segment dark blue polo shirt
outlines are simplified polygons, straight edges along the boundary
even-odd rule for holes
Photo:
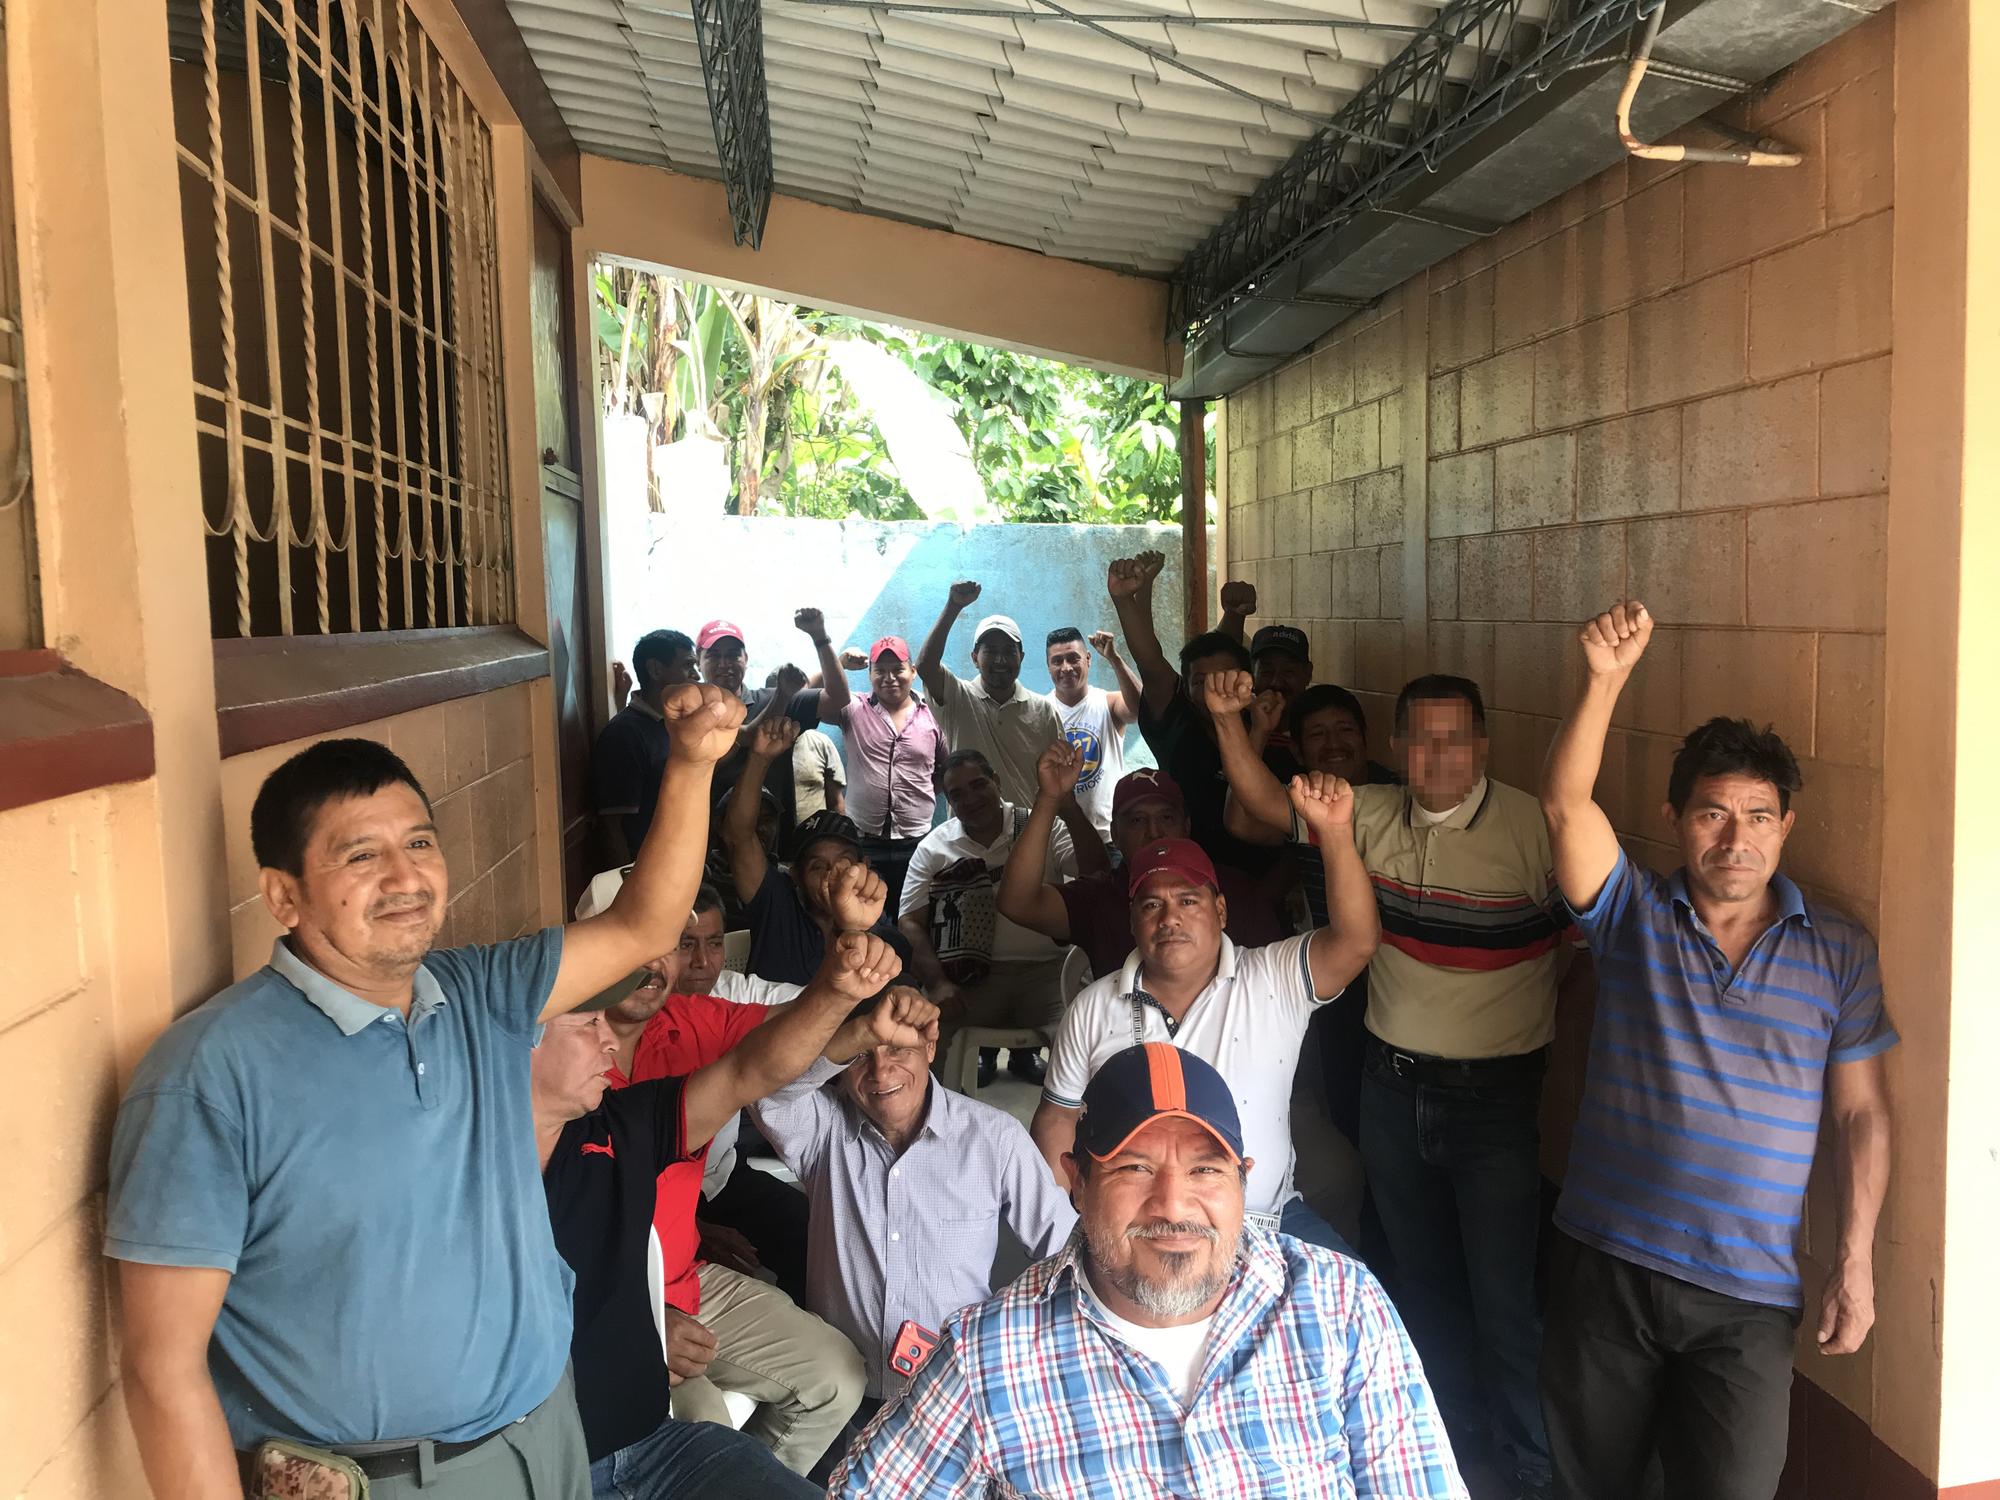
[[[210,1367],[235,1446],[247,1449],[269,1435],[340,1444],[409,1438],[470,1441],[526,1415],[556,1389],[569,1354],[572,1276],[555,1249],[541,1187],[530,1095],[530,1054],[561,957],[562,930],[555,927],[513,942],[432,952],[416,974],[410,1018],[352,995],[275,943],[270,964],[173,1023],[142,1060],[118,1116],[111,1155],[106,1254],[120,1260],[232,1272],[210,1347]]]
[[[1574,914],[1598,962],[1598,998],[1586,1082],[1556,1222],[1564,1231],[1608,1254],[1746,1301],[1789,1307],[1802,1305],[1795,1247],[1821,1115],[1827,1066],[1873,1057],[1899,1040],[1885,1013],[1874,940],[1853,920],[1806,901],[1792,881],[1772,878],[1780,913],[1734,972],[1690,903],[1684,871],[1667,878],[1638,868],[1624,854],[1592,907]]]

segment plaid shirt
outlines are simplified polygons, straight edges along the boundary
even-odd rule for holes
[[[1184,1410],[1161,1368],[1113,1334],[1076,1282],[1083,1272],[1073,1246],[1031,1268],[1008,1289],[950,1319],[945,1337],[904,1398],[885,1407],[832,1477],[831,1496],[921,1495],[930,1500],[994,1496],[1012,1500],[1220,1500],[1241,1497],[1412,1500],[1468,1500],[1416,1354],[1380,1284],[1356,1261],[1248,1227],[1237,1276],[1217,1309],[1194,1402]]]

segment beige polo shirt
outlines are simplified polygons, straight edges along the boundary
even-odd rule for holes
[[[1023,806],[1032,806],[1037,792],[1036,764],[1042,752],[1063,735],[1060,718],[1050,698],[1017,685],[1013,696],[1004,703],[992,699],[978,678],[962,679],[941,666],[935,680],[925,679],[931,711],[945,735],[948,750],[979,749],[993,764],[1003,798]]]
[[[1451,815],[1428,826],[1405,788],[1382,785],[1355,787],[1354,840],[1375,888],[1383,938],[1370,966],[1366,1026],[1391,1047],[1417,1054],[1465,1059],[1518,1055],[1545,1046],[1552,1038],[1560,950],[1574,929],[1554,881],[1547,828],[1537,799],[1517,788],[1485,778]],[[1295,816],[1293,840],[1309,842],[1304,826]]]

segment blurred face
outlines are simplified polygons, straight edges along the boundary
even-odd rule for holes
[[[950,768],[944,776],[941,789],[950,810],[969,830],[978,835],[982,829],[996,828],[1001,818],[1002,798],[997,784],[991,775],[975,764],[967,763]]]
[[[1669,805],[1664,811],[1679,839],[1691,887],[1710,901],[1734,903],[1760,899],[1772,876],[1777,873],[1783,846],[1794,823],[1795,813],[1781,812],[1777,788],[1770,782],[1741,775],[1721,775],[1697,779],[1678,817]]]
[[[1186,665],[1183,675],[1182,688],[1192,703],[1202,711],[1203,721],[1207,722],[1203,684],[1206,677],[1213,673],[1240,670],[1239,660],[1227,653],[1217,652],[1191,659]]]
[[[690,914],[678,949],[679,982],[688,994],[710,994],[724,965],[724,922],[722,910],[718,908]]]
[[[1165,798],[1147,797],[1122,809],[1113,817],[1111,831],[1113,842],[1127,861],[1131,859],[1148,844],[1170,839],[1187,837],[1187,822],[1184,809]]]
[[[581,1116],[599,1107],[608,1086],[606,1070],[613,1064],[618,1041],[601,1011],[588,1014],[570,1013],[547,1022],[540,1044],[532,1052],[531,1081],[536,1108],[567,1119]]]
[[[870,679],[874,695],[881,706],[891,710],[899,708],[909,699],[915,674],[912,665],[899,659],[892,651],[886,650],[875,659],[870,669]]]
[[[1221,936],[1226,920],[1226,904],[1218,892],[1174,872],[1163,872],[1148,879],[1131,901],[1131,929],[1148,978],[1204,982],[1214,974],[1219,958]]]
[[[1406,781],[1422,807],[1440,813],[1461,803],[1485,771],[1489,742],[1474,720],[1470,705],[1458,697],[1417,700],[1409,705],[1407,725],[1394,743],[1402,757]]]
[[[1047,668],[1057,697],[1068,705],[1081,701],[1088,687],[1091,655],[1082,641],[1065,641],[1049,647],[1047,657]]]
[[[1276,690],[1286,702],[1311,685],[1312,668],[1310,662],[1303,662],[1284,651],[1268,650],[1254,661],[1254,685],[1257,692]]]
[[[1346,709],[1329,708],[1307,716],[1300,727],[1300,742],[1295,748],[1301,762],[1308,770],[1336,774],[1355,784],[1365,783],[1367,776],[1367,750],[1365,734],[1359,722]]]
[[[935,1042],[921,1048],[880,1045],[859,1056],[840,1077],[839,1088],[888,1137],[908,1133],[921,1117],[928,1097],[929,1067],[935,1055]]]
[[[703,681],[723,688],[731,693],[740,695],[747,665],[747,654],[743,642],[733,637],[723,637],[700,653],[700,667]]]
[[[972,657],[980,680],[990,694],[1003,698],[1010,693],[1019,676],[1023,655],[1020,645],[1001,631],[992,630],[975,642]]]
[[[1192,1322],[1210,1314],[1231,1282],[1241,1242],[1247,1160],[1240,1165],[1213,1134],[1192,1120],[1169,1117],[1150,1122],[1110,1158],[1091,1163],[1087,1177],[1077,1174],[1074,1156],[1064,1158],[1082,1227],[1085,1266],[1094,1289],[1121,1315],[1154,1326]]]
[[[261,891],[271,912],[295,936],[307,956],[337,980],[396,980],[413,972],[429,950],[444,916],[448,894],[447,874],[433,819],[416,791],[398,781],[364,797],[341,798],[320,807],[307,834],[300,876],[268,868],[260,872]]]
[[[851,845],[839,839],[820,839],[806,846],[792,865],[792,877],[809,910],[816,915],[825,913],[828,908],[826,893],[831,882],[845,866],[863,862],[860,853]]]

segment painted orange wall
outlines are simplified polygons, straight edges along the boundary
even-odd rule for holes
[[[1623,163],[1402,287],[1291,364],[1226,402],[1228,572],[1258,585],[1261,617],[1306,627],[1320,675],[1362,695],[1381,754],[1395,691],[1420,670],[1458,671],[1479,681],[1488,699],[1494,775],[1529,788],[1580,675],[1575,623],[1620,597],[1643,597],[1663,624],[1616,717],[1598,795],[1636,856],[1663,867],[1677,862],[1658,813],[1678,736],[1714,713],[1773,722],[1800,756],[1806,785],[1786,864],[1807,889],[1877,925],[1882,866],[1895,32],[1892,10],[1790,69],[1752,109],[1753,126],[1803,148],[1807,162],[1791,172]],[[1898,1113],[1897,1170],[1877,1247],[1883,1321],[1861,1356],[1833,1362],[1806,1352],[1809,1372],[1920,1469],[1936,1472],[1939,1371],[1927,1301],[1940,1264],[1943,1032],[1921,1013],[1944,1006],[1934,990],[1896,985],[1897,950],[1884,939],[1892,1010],[1914,1022],[1889,1060]],[[1550,1171],[1565,1159],[1589,1017],[1565,1016],[1545,1117]],[[1834,1243],[1831,1193],[1813,1193],[1804,1247],[1810,1303]]]
[[[586,154],[582,159],[586,216],[576,258],[582,266],[596,253],[628,258],[764,294],[1150,379],[1160,379],[1170,369],[1165,337],[1166,284],[944,231],[774,195],[760,250],[734,245],[721,183]]]

